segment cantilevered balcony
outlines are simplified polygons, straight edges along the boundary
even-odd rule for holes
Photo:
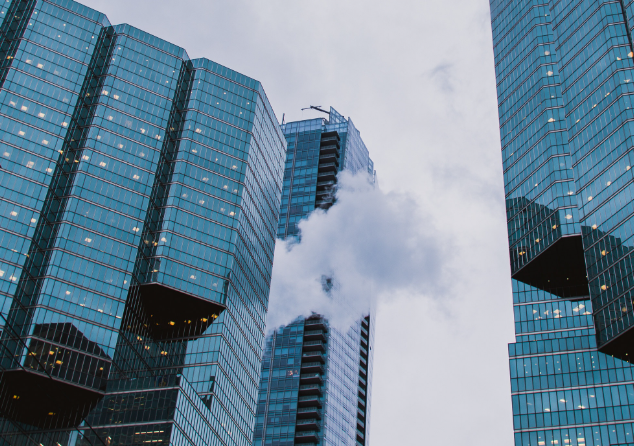
[[[300,384],[319,384],[323,383],[323,379],[320,373],[303,373],[300,376]],[[305,370],[303,369],[302,369],[302,373]],[[319,364],[321,363],[316,363]]]
[[[298,419],[296,423],[296,431],[311,430],[318,430],[320,426],[319,424],[319,420],[316,418],[310,418],[306,419]]]
[[[303,374],[305,372],[310,373],[323,373],[323,366],[322,362],[303,362],[301,365],[301,370]]]
[[[302,407],[298,408],[297,413],[297,418],[300,419],[311,418],[315,418],[319,419],[321,418],[320,409],[315,405],[316,406]]]
[[[316,340],[325,341],[326,339],[325,332],[321,330],[312,330],[308,331],[304,331],[304,341],[312,341]]]
[[[309,319],[305,320],[304,324],[305,326],[305,330],[315,330],[320,329],[326,331],[327,331],[327,327],[325,321],[321,318],[316,318],[314,319]]]
[[[305,385],[301,385],[300,384],[298,396],[315,395],[321,395],[322,393],[321,386],[318,384],[307,384]]]
[[[302,353],[302,361],[311,362],[320,361],[318,362],[325,363],[325,358],[323,354],[320,352],[317,351],[313,352],[308,352]]]
[[[323,341],[319,340],[314,340],[316,341],[305,341],[303,344],[302,349],[304,352],[313,351],[319,351],[324,352],[326,348],[325,344]]]
[[[315,395],[312,395],[308,396],[302,396],[298,398],[298,407],[305,407],[314,406],[321,407],[322,405],[319,396]]]
[[[300,431],[295,433],[295,442],[298,443],[314,443],[318,441],[318,432],[316,431]]]

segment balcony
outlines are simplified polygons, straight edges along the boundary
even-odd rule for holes
[[[325,359],[323,354],[321,352],[315,351],[317,352],[307,352],[302,354],[302,361],[311,362],[320,361],[318,362],[325,363]]]
[[[297,413],[297,418],[300,419],[311,418],[315,418],[319,419],[321,418],[320,414],[319,409],[320,408],[313,406],[309,407],[306,407],[298,408]]]
[[[331,170],[333,171],[322,172],[318,172],[318,182],[325,181],[334,181],[336,178],[337,171],[335,170]]]
[[[365,401],[360,398],[358,398],[358,407],[363,409],[364,411],[366,406],[366,405]]]
[[[367,379],[367,371],[364,367],[360,366],[359,369],[360,376],[365,379]]]
[[[321,199],[317,199],[315,203],[315,206],[320,208],[327,209],[332,206],[332,205],[335,201],[333,197],[329,197],[327,198]]]
[[[320,143],[322,147],[334,144],[335,145],[339,145],[340,141],[340,139],[339,135],[336,131],[332,131],[330,132],[326,132],[322,133]]]
[[[312,331],[308,331],[304,332],[304,340],[307,341],[319,340],[324,341],[326,340],[326,336],[324,332],[321,330],[310,330]]]
[[[312,418],[308,419],[301,419],[297,420],[296,425],[296,431],[305,430],[318,430],[320,426],[318,420],[315,418]]]
[[[326,163],[330,162],[334,163],[338,166],[339,165],[339,161],[338,156],[336,153],[330,153],[326,154],[320,154],[319,159],[319,163]]]
[[[322,189],[322,191],[325,192],[337,183],[333,180],[329,180],[327,181],[323,181],[317,182],[316,188],[319,193]]]
[[[338,169],[338,163],[332,162],[328,162],[326,163],[320,163],[318,166],[318,171],[320,172],[331,171],[335,171],[335,173]]]
[[[300,431],[295,433],[295,442],[298,443],[307,443],[311,442],[314,443],[318,441],[318,432],[316,431]]]
[[[363,442],[364,440],[364,434],[361,430],[357,429],[356,434],[357,432],[357,441],[359,441]]]
[[[298,398],[298,407],[303,407],[314,406],[321,407],[322,405],[321,401],[317,395],[312,395],[308,396],[303,396]]]
[[[302,373],[300,376],[300,383],[303,384],[322,384],[323,380],[320,374],[318,373],[305,373],[307,374]]]
[[[321,362],[307,362],[301,364],[301,369],[302,373],[305,372],[323,373],[323,366]]]
[[[327,327],[325,322],[324,319],[318,318],[314,318],[316,319],[306,319],[304,324],[306,330],[315,330],[320,329],[327,332]]]
[[[305,385],[300,385],[299,390],[299,395],[301,396],[312,395],[321,395],[322,393],[321,386],[318,384],[309,384]]]
[[[305,341],[302,348],[304,352],[311,351],[319,351],[323,352],[327,349],[323,341],[317,340],[315,341]]]
[[[362,356],[367,359],[368,355],[368,351],[362,346],[360,346],[360,351]]]

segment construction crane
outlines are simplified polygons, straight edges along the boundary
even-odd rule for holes
[[[325,110],[319,107],[322,107],[320,106],[312,106],[311,104],[311,106],[304,108],[301,109],[302,111],[308,109],[312,109],[325,113],[329,115],[330,113],[330,112]]]

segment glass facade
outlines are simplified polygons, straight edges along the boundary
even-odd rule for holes
[[[0,439],[8,444],[72,445],[145,443],[251,445],[266,313],[287,144],[260,83],[206,59],[190,60],[185,50],[128,25],[112,26],[104,15],[70,0],[13,0],[0,6],[0,317],[1,326]]]
[[[266,338],[262,368],[253,446],[288,446],[296,444],[308,445],[369,446],[369,434],[374,333],[374,311],[345,330],[340,330],[330,325],[327,319],[315,314],[307,319],[301,318],[268,334]],[[288,143],[279,223],[277,230],[277,237],[302,237],[296,224],[317,208],[326,210],[333,204],[338,172],[345,169],[354,172],[367,172],[374,182],[375,171],[367,149],[353,123],[331,108],[327,119],[314,119],[284,124],[282,130]],[[326,294],[333,286],[333,277],[322,276],[322,286]]]
[[[634,26],[634,2],[626,0],[613,1],[583,0],[534,2],[530,1],[490,0],[494,49],[516,329],[516,342],[509,347],[516,445],[634,445],[634,383],[632,361],[634,357],[632,239],[634,227],[633,179],[634,146],[631,101],[634,60],[632,33]]]

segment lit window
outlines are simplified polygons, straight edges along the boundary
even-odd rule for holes
[[[42,140],[42,144],[47,145],[48,145],[49,141],[47,140]]]
[[[548,71],[547,74],[549,76],[553,76],[554,72],[553,74],[553,71]]]
[[[39,63],[41,64],[37,64],[37,67],[41,69],[43,68],[43,64]]]
[[[91,158],[88,157],[90,156],[84,155],[82,156],[82,160],[87,161]]]
[[[588,197],[588,201],[590,201],[594,198],[591,196],[590,196]]]
[[[106,163],[102,161],[102,162],[99,163],[99,166],[104,167],[106,167]]]
[[[62,122],[62,126],[65,127],[67,127],[68,123],[64,122]]]
[[[27,161],[26,167],[29,168],[33,168],[34,164],[34,162],[33,161],[29,161],[28,163]]]
[[[102,93],[102,94],[107,96],[109,92],[107,90],[103,90]]]
[[[18,214],[18,212],[16,211],[11,211],[10,214],[12,216],[17,216]]]
[[[201,181],[207,182],[209,179],[207,177],[205,177],[201,179],[203,180]]]
[[[191,275],[190,278],[191,279],[196,279],[196,276],[195,275]]]
[[[111,121],[113,120],[113,116],[108,116],[108,118],[107,119]]]
[[[114,93],[113,98],[116,100],[120,99],[119,98],[119,96],[115,94]]]
[[[197,133],[201,133],[201,129],[197,128],[196,128],[195,132]]]
[[[92,242],[92,239],[90,238],[85,238],[85,242],[90,243]]]
[[[136,227],[135,226],[132,230],[135,232],[139,232],[140,228]]]
[[[23,105],[21,108],[21,110],[26,112],[27,110],[28,112],[28,107]]]
[[[37,220],[35,218],[31,218],[31,223],[36,223]]]
[[[65,293],[66,295],[70,295],[72,293],[70,291],[66,291]]]
[[[133,175],[133,179],[136,180],[137,180],[141,177],[138,175]]]
[[[24,131],[20,131],[17,133],[21,136],[24,136],[25,134],[25,132]]]
[[[53,172],[53,169],[52,168],[48,168],[47,167],[46,172],[51,173]]]
[[[569,220],[572,219],[572,215],[568,214],[565,218]]]
[[[3,277],[5,273],[5,271],[1,270],[0,271],[0,277]]]
[[[40,112],[39,114],[38,112],[38,116],[41,118],[44,118],[46,116],[45,113]]]

